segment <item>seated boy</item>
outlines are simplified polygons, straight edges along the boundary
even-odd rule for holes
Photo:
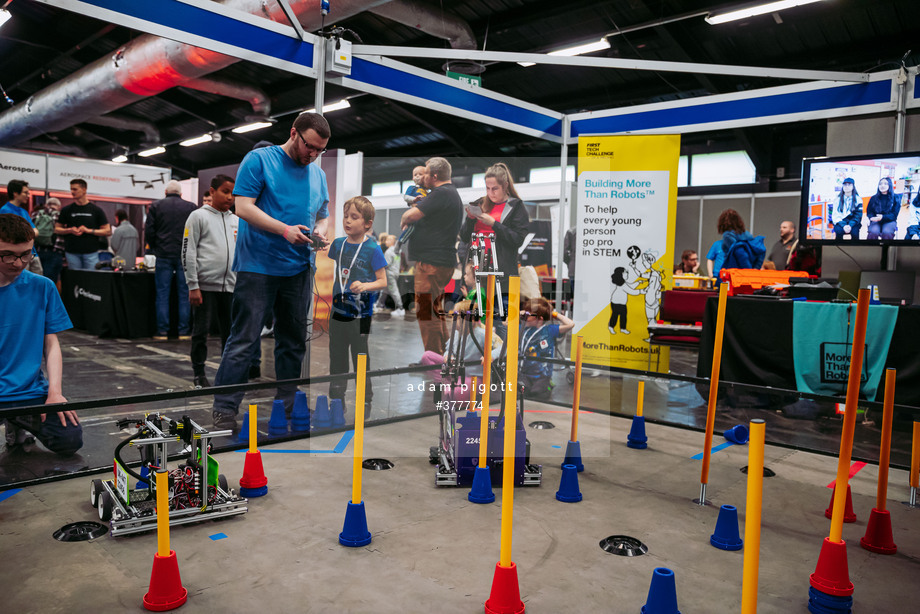
[[[358,353],[368,354],[368,342],[374,305],[377,299],[377,292],[387,287],[386,262],[378,243],[365,235],[372,226],[376,211],[371,202],[363,196],[357,196],[346,201],[343,208],[343,225],[346,236],[335,239],[329,246],[328,255],[335,264],[333,299],[329,322],[330,374],[347,373],[349,352],[356,371]],[[347,386],[347,379],[338,379],[330,382],[329,397],[343,399]],[[369,406],[373,396],[371,382],[368,377],[366,388],[365,401]],[[368,355],[367,370],[371,369]]]
[[[49,279],[26,270],[33,257],[34,230],[26,220],[14,214],[0,214],[0,357],[0,410],[26,406],[67,402],[62,393],[62,355],[56,333],[73,327],[55,287]],[[60,411],[50,415],[20,415],[6,419],[7,446],[23,444],[28,436],[21,431],[28,431],[50,450],[64,456],[73,455],[82,445],[82,429],[74,411]],[[42,358],[46,362],[47,376],[42,371]]]

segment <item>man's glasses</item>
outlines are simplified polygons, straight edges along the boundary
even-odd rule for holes
[[[21,260],[24,265],[26,265],[32,261],[34,256],[31,251],[23,255],[8,254],[4,254],[0,255],[0,261],[5,264],[14,264],[17,260]]]
[[[318,148],[313,146],[307,143],[307,142],[304,138],[300,133],[295,131],[297,135],[303,143],[306,148],[310,151],[316,152],[317,154],[321,154],[327,151],[326,147]]]

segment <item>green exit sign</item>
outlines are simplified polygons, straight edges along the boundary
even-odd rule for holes
[[[470,85],[481,87],[482,82],[481,77],[477,76],[467,75],[466,74],[449,71],[447,71],[447,77],[451,78]]]

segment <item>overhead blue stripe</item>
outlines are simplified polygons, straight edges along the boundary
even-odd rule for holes
[[[309,68],[313,66],[313,45],[260,27],[174,0],[146,0],[142,2],[126,2],[122,0],[79,0],[87,4],[160,25],[252,51]]]
[[[433,80],[359,58],[354,58],[350,79],[363,83],[411,95],[432,102],[438,103],[556,136],[561,136],[561,120],[550,116],[505,102],[496,100],[475,92],[457,88]]]
[[[740,100],[716,102],[704,104],[572,121],[572,134],[605,134],[654,129],[774,116],[778,115],[848,108],[891,102],[891,81],[883,81],[855,84],[817,90],[773,95]]]
[[[0,493],[0,502],[1,502],[17,494],[23,490],[21,489],[12,489]]]
[[[714,453],[724,449],[733,445],[736,445],[732,442],[726,442],[717,446],[716,446],[711,449],[711,453]],[[693,456],[690,458],[697,460],[701,460],[703,457],[703,452]]]

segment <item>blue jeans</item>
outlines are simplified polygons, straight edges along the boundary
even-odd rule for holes
[[[260,349],[262,328],[268,313],[274,313],[274,361],[277,380],[299,379],[306,348],[307,316],[312,296],[312,272],[309,268],[295,276],[283,277],[247,272],[238,272],[231,313],[231,331],[224,350],[214,384],[220,386],[246,383],[253,357]],[[236,414],[244,392],[214,395],[214,412]],[[284,400],[286,412],[290,415],[297,386],[278,386],[275,398]]]
[[[179,258],[157,257],[155,269],[156,305],[156,323],[158,335],[166,335],[170,329],[169,312],[169,302],[173,276],[177,276],[178,315],[179,315],[178,331],[180,335],[190,335],[190,317],[191,309],[188,297],[188,290],[184,271]]]
[[[52,249],[44,248],[38,248],[38,253],[43,269],[43,275],[56,283],[57,283],[63,264],[63,254]]]
[[[46,415],[46,419],[43,423],[39,416],[21,415],[6,419],[8,429],[10,424],[30,432],[48,449],[62,456],[71,456],[83,446],[82,425],[73,425],[68,422],[67,426],[62,426],[56,412],[50,412]],[[0,409],[6,409],[43,404],[47,397],[41,397],[34,399],[11,402],[0,403]]]
[[[95,267],[99,260],[98,256],[98,252],[93,252],[84,254],[68,252],[64,252],[69,269],[74,270],[95,270]]]

